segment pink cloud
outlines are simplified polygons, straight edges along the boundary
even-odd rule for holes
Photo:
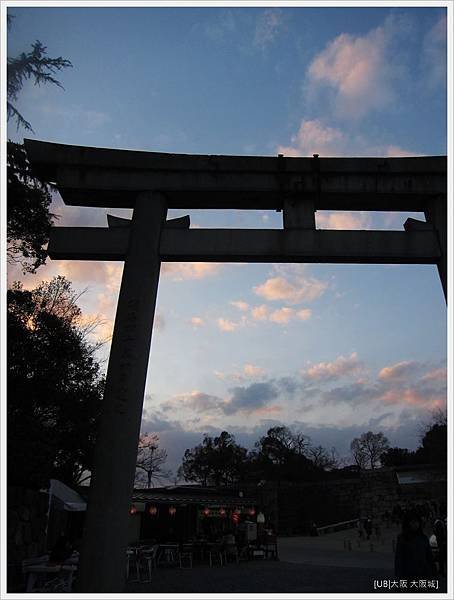
[[[266,373],[266,371],[262,368],[249,363],[248,363],[244,365],[243,370],[245,376],[255,378],[259,377],[263,377]]]
[[[296,312],[296,317],[299,319],[304,321],[310,319],[312,315],[312,310],[310,309],[302,309]]]
[[[380,399],[384,404],[406,404],[412,406],[424,407],[430,409],[442,408],[445,404],[445,397],[438,394],[428,394],[426,395],[415,389],[411,388],[407,388],[403,390],[399,389],[393,389],[389,390],[382,395]]]
[[[269,317],[270,321],[280,324],[286,324],[293,319],[295,314],[295,310],[291,308],[287,307],[282,307],[282,308],[272,312]]]
[[[317,228],[325,229],[346,230],[359,230],[370,229],[372,220],[371,219],[370,213],[352,212],[334,212],[316,211],[316,222]]]
[[[199,262],[193,263],[189,262],[185,263],[162,263],[161,271],[163,275],[171,278],[175,281],[179,281],[191,279],[200,279],[217,275],[224,266],[222,263],[207,263]]]
[[[252,308],[251,311],[252,318],[256,321],[260,321],[267,320],[268,318],[269,313],[269,309],[267,305],[261,304],[263,305],[257,306]]]
[[[282,412],[283,408],[278,405],[272,405],[268,406],[262,407],[248,411],[244,409],[240,412],[246,412],[250,415],[257,416],[267,416],[276,415]]]
[[[321,362],[312,366],[305,371],[302,372],[306,379],[318,381],[326,381],[336,379],[348,375],[354,375],[360,373],[364,368],[362,363],[358,358],[357,353],[353,352],[349,357],[340,356],[331,362]]]
[[[178,409],[184,409],[184,408],[197,411],[197,412],[216,411],[226,404],[225,400],[217,396],[207,394],[198,390],[194,390],[189,393],[180,394],[176,395],[164,402],[161,406],[164,411],[168,411]]]
[[[240,300],[238,301],[231,301],[230,304],[235,307],[239,310],[243,312],[247,311],[249,307],[248,303]]]
[[[291,137],[290,145],[278,145],[276,152],[290,157],[311,156],[316,153],[323,157],[368,156],[399,157],[420,156],[420,153],[391,144],[378,145],[358,134],[348,133],[338,128],[332,128],[319,119],[302,120],[297,133]]]
[[[279,276],[268,279],[262,284],[253,288],[254,292],[258,295],[270,301],[281,300],[294,304],[300,303],[304,301],[313,301],[322,295],[327,288],[327,284],[314,278],[308,278],[300,276],[291,281],[287,277]]]
[[[219,329],[224,332],[231,332],[235,331],[238,327],[238,323],[236,323],[230,320],[221,317],[216,320]]]
[[[203,318],[195,316],[191,318],[191,324],[195,327],[200,327],[204,325],[205,324]]]
[[[322,87],[328,87],[334,95],[334,107],[338,114],[344,117],[356,119],[361,118],[371,111],[386,108],[396,99],[393,87],[395,76],[395,62],[388,60],[389,48],[392,36],[392,29],[385,24],[364,35],[357,36],[343,33],[330,42],[323,51],[318,54],[309,66],[308,75],[311,88],[316,91]]]
[[[396,380],[403,380],[407,378],[415,372],[419,366],[418,362],[412,361],[401,361],[401,362],[385,367],[379,371],[378,379],[385,381]]]
[[[447,379],[447,369],[445,368],[440,368],[431,371],[423,376],[420,381],[426,381],[424,382],[431,381],[429,382],[436,381],[445,382]]]
[[[278,152],[287,156],[311,156],[315,153],[325,156],[337,156],[342,153],[342,149],[346,142],[344,134],[341,130],[324,125],[318,118],[313,120],[302,120],[297,133],[291,137],[291,146],[278,146]]]
[[[400,147],[396,145],[388,145],[386,149],[385,157],[408,157],[423,156],[423,154],[414,152]]]

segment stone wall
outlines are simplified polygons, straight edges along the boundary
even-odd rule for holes
[[[353,472],[340,478],[309,482],[262,482],[260,486],[255,483],[242,483],[242,487],[248,496],[255,497],[268,522],[282,535],[304,535],[309,534],[312,523],[316,523],[317,527],[369,516],[380,519],[386,511],[391,513],[394,506],[399,503],[418,502],[434,499],[442,503],[446,503],[446,482],[439,481],[439,476],[429,483],[409,485],[400,485],[394,468],[384,468]]]
[[[35,490],[12,486],[8,486],[7,493],[7,563],[8,591],[13,591],[22,587],[23,581],[21,566],[23,560],[44,554],[46,550],[46,531],[48,504],[48,495]]]
[[[277,517],[276,527],[281,534],[288,535],[307,534],[313,521],[319,527],[338,522],[369,516],[379,518],[387,511],[391,512],[394,506],[400,502],[427,500],[433,498],[441,500],[446,497],[445,484],[437,482],[428,486],[407,486],[399,485],[395,471],[391,468],[383,468],[372,471],[361,471],[356,477],[307,483],[281,482],[277,488]]]

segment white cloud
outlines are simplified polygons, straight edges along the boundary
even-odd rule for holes
[[[422,76],[424,87],[431,90],[446,87],[447,65],[447,20],[446,15],[442,15],[439,19],[426,34],[423,41],[422,64]]]
[[[71,124],[77,128],[85,130],[86,133],[91,133],[96,130],[98,130],[111,121],[111,117],[105,112],[88,109],[75,105],[71,105],[67,107],[50,106],[49,104],[43,104],[41,109],[44,113],[52,116],[52,119]]]
[[[231,38],[231,37],[235,32],[237,25],[234,12],[230,10],[217,10],[214,17],[204,22],[203,29],[204,34],[210,39],[215,42],[223,42]]]
[[[255,46],[263,50],[268,46],[273,43],[281,31],[283,23],[283,10],[273,8],[264,10],[257,19],[253,42]]]

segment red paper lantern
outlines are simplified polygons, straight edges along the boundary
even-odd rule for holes
[[[206,507],[206,508],[203,509],[203,512],[204,516],[209,516],[210,512],[210,509]]]
[[[172,506],[170,506],[169,509],[169,514],[170,516],[174,516],[176,513],[176,508]]]
[[[240,511],[237,509],[235,509],[232,514],[232,520],[235,524],[239,523],[240,519]]]
[[[151,516],[156,516],[158,511],[157,507],[152,505],[152,506],[149,507],[148,511]]]
[[[135,505],[133,503],[130,508],[130,515],[133,515],[137,513],[137,509]]]
[[[219,513],[219,514],[221,517],[225,517],[226,513],[226,510],[224,508],[220,508]]]
[[[248,512],[250,516],[254,516],[256,513],[255,509],[254,508],[250,508]]]

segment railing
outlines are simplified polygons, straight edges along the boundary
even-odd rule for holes
[[[320,536],[328,533],[332,533],[338,531],[351,528],[356,527],[359,520],[359,518],[349,520],[336,523],[321,527],[317,527],[317,532]]]

